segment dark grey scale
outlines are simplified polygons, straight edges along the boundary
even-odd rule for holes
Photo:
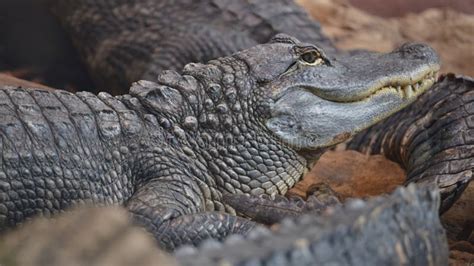
[[[56,95],[52,93],[44,91],[31,91],[30,93],[33,97],[40,108],[45,118],[49,124],[56,143],[56,148],[59,154],[61,154],[59,162],[53,167],[54,177],[52,177],[60,194],[56,198],[66,199],[59,202],[62,206],[57,209],[62,209],[75,201],[80,200],[79,195],[74,190],[73,183],[80,179],[87,178],[94,182],[100,182],[98,175],[93,174],[94,170],[87,158],[86,151],[91,151],[85,146],[89,144],[85,141],[72,117],[67,109]],[[68,181],[63,180],[65,177]]]
[[[37,105],[38,105],[45,120],[47,120],[51,128],[51,131],[54,136],[56,146],[60,152],[65,153],[76,152],[81,146],[81,140],[75,127],[68,114],[67,110],[54,94],[44,91],[37,90],[35,91],[31,91],[30,93]],[[70,165],[74,163],[66,161],[64,165]]]
[[[9,88],[2,90],[0,96],[2,103],[2,155],[3,170],[1,174],[2,180],[2,194],[7,195],[5,205],[10,210],[7,214],[5,209],[1,214],[9,217],[0,222],[5,226],[12,226],[15,220],[20,221],[41,213],[43,208],[52,213],[57,212],[61,206],[53,199],[60,195],[59,189],[56,185],[62,186],[52,178],[56,171],[61,171],[58,154],[55,145],[55,141],[49,125],[45,119],[40,109],[26,91],[20,89]],[[38,193],[44,196],[41,200],[35,200]],[[46,183],[42,179],[47,176]]]
[[[143,122],[141,118],[137,112],[126,107],[124,103],[107,93],[99,93],[97,97],[101,100],[113,110],[117,113],[117,116],[120,122],[120,126],[123,137],[133,137],[139,135],[143,130]],[[154,121],[150,121],[151,124],[157,125],[156,117]]]
[[[119,137],[121,133],[120,121],[116,112],[108,106],[95,95],[87,92],[80,92],[76,94],[81,100],[85,102],[93,112],[98,129],[99,138],[100,138],[106,141],[112,141]]]
[[[96,120],[92,111],[87,104],[74,94],[66,92],[60,91],[55,91],[54,94],[63,105],[75,127],[81,141],[82,147],[78,147],[78,151],[81,151],[81,148],[86,158],[97,159],[93,157],[91,149],[93,147],[97,147],[101,145],[98,139],[99,134],[97,126]],[[93,166],[91,164],[89,161],[85,166],[89,169]]]

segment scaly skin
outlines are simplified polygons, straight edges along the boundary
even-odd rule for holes
[[[329,52],[340,53],[322,33],[319,24],[313,20],[297,5],[292,1],[287,0],[269,1],[237,1],[215,0],[199,1],[199,5],[192,1],[167,1],[141,0],[129,1],[107,0],[99,5],[97,1],[56,1],[55,9],[58,16],[88,63],[91,72],[104,84],[112,88],[122,88],[124,92],[130,83],[141,78],[155,79],[155,72],[164,69],[180,69],[186,62],[200,62],[217,57],[227,55],[255,44],[267,41],[275,33],[282,32],[294,35],[302,41],[317,44]],[[414,107],[409,111],[400,113],[388,123],[375,127],[368,133],[362,133],[350,147],[364,151],[369,144],[368,135],[380,136],[376,142],[378,146],[372,149],[372,153],[381,152],[400,163],[410,172],[409,182],[416,180],[438,183],[442,186],[443,197],[442,212],[451,206],[472,178],[472,164],[469,155],[464,156],[463,162],[444,153],[438,153],[438,160],[452,161],[453,169],[461,167],[463,170],[441,170],[442,166],[430,174],[422,174],[423,169],[431,168],[431,155],[417,161],[417,173],[413,172],[408,158],[418,156],[410,151],[401,153],[401,149],[398,145],[403,136],[403,130],[393,130],[399,127],[405,127],[424,117]],[[469,144],[469,138],[462,139],[456,130],[450,131],[450,135],[440,141],[447,142],[455,138],[461,148]],[[439,95],[432,95],[433,99],[443,96],[441,91]],[[131,63],[143,67],[129,67]],[[439,146],[449,145],[440,142]],[[457,175],[446,174],[451,171]],[[387,142],[391,139],[399,142]],[[457,163],[464,166],[453,166]],[[391,133],[384,133],[387,129]],[[387,134],[390,138],[383,138]],[[459,121],[453,124],[463,123]],[[385,147],[383,151],[379,147]]]
[[[234,208],[236,212],[259,223],[270,225],[281,222],[285,218],[293,218],[295,219],[303,214],[311,213],[313,215],[318,215],[327,208],[336,206],[340,204],[339,196],[327,184],[314,184],[307,190],[306,200],[298,196],[290,196],[289,198],[281,195],[270,196],[265,194],[260,196],[251,196],[243,194],[226,194],[222,197],[224,202]]]
[[[149,230],[164,249],[170,250],[182,244],[196,244],[207,238],[222,239],[232,233],[244,234],[256,226],[254,222],[235,215],[234,210],[222,201],[222,194],[282,195],[298,181],[307,169],[307,159],[297,151],[333,144],[335,134],[341,127],[326,128],[327,132],[318,132],[320,123],[325,123],[327,115],[313,120],[314,111],[350,108],[357,123],[348,123],[343,127],[345,135],[356,132],[357,128],[374,123],[374,117],[382,118],[413,101],[417,97],[402,96],[385,88],[387,79],[400,80],[400,73],[396,71],[373,77],[372,83],[385,83],[377,92],[361,101],[339,103],[325,98],[326,94],[355,98],[361,93],[372,92],[373,86],[358,87],[342,81],[341,86],[320,88],[319,74],[341,70],[339,63],[325,57],[318,48],[285,35],[278,35],[269,43],[256,46],[230,56],[211,61],[207,64],[188,64],[181,75],[173,71],[162,71],[156,82],[140,81],[131,86],[130,94],[114,97],[104,93],[97,95],[83,92],[75,94],[62,91],[50,91],[3,88],[0,93],[2,148],[2,170],[0,174],[0,229],[5,230],[35,215],[49,216],[75,205],[89,203],[100,205],[122,204],[127,208],[136,222]],[[371,71],[370,64],[392,63],[397,69],[415,76],[437,63],[437,56],[430,47],[414,44],[383,55],[377,54],[357,61],[366,68],[354,68],[353,72]],[[292,123],[302,123],[311,118],[301,132],[320,134],[318,138],[308,140],[306,135],[298,136],[295,143],[282,141],[287,131],[293,131]],[[312,64],[305,57],[319,53]],[[339,113],[331,113],[331,117],[337,118]],[[282,108],[295,114],[283,112]]]

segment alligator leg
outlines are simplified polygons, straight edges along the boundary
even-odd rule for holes
[[[235,216],[230,214],[213,211],[204,211],[203,198],[196,186],[190,182],[186,182],[182,179],[177,179],[173,181],[156,180],[148,182],[141,186],[127,204],[127,208],[131,212],[133,220],[138,224],[143,226],[151,232],[157,240],[162,248],[168,250],[172,250],[178,246],[186,244],[191,244],[195,245],[205,239],[211,238],[216,239],[222,239],[230,234],[245,234],[256,226],[256,224],[244,218]]]
[[[439,82],[412,105],[381,123],[374,126],[358,135],[348,144],[348,148],[372,154],[381,153],[390,159],[400,163],[407,171],[407,182],[433,183],[440,187],[442,197],[441,212],[446,211],[455,201],[473,178],[474,164],[474,80],[451,75],[440,78]]]
[[[257,222],[269,225],[277,223],[288,217],[296,217],[306,213],[314,213],[316,214],[324,210],[328,207],[338,205],[340,204],[337,194],[325,184],[315,184],[308,189],[306,200],[298,196],[291,196],[287,197],[279,195],[275,195],[273,198],[268,195],[262,195],[258,196],[238,194],[226,194],[223,198],[224,202],[234,208],[239,213]]]

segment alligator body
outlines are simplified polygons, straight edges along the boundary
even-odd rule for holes
[[[358,58],[378,57],[372,53],[366,54],[362,51],[339,51],[322,32],[319,23],[310,18],[305,11],[291,0],[266,0],[250,1],[218,0],[190,1],[186,0],[170,1],[143,0],[125,1],[116,0],[100,1],[47,0],[51,2],[56,14],[71,37],[100,88],[108,88],[114,92],[128,93],[129,85],[139,79],[154,80],[161,70],[171,69],[180,71],[187,62],[203,62],[233,53],[267,41],[277,33],[284,33],[297,37],[300,41],[316,44],[324,50],[327,57],[341,63],[340,67],[347,70],[327,74],[326,84],[318,84],[323,87],[337,77],[339,83],[345,82],[355,87],[374,80],[370,73],[365,80],[363,72],[351,71],[365,66],[357,63]],[[424,119],[416,110],[409,113],[402,113],[395,119],[379,124],[376,128],[362,134],[349,148],[364,151],[383,152],[407,170],[408,177],[407,182],[415,182],[435,183],[441,190],[443,201],[441,211],[447,210],[461,193],[473,177],[473,168],[469,154],[458,159],[449,158],[446,154],[453,150],[459,153],[461,149],[467,149],[472,143],[468,132],[466,137],[460,138],[461,130],[459,134],[446,134],[437,141],[432,141],[429,134],[410,135],[417,138],[408,152],[404,146],[407,142],[399,142],[406,136],[423,129],[423,125],[418,124],[408,127],[414,121]],[[382,76],[384,71],[400,71],[394,63],[374,67],[373,76]],[[468,128],[461,118],[452,118],[457,121],[448,124],[454,128]],[[375,141],[380,149],[371,149],[369,139]],[[413,166],[414,158],[423,154],[416,162]],[[343,118],[336,123],[346,124]],[[297,135],[292,132],[285,136]],[[440,113],[431,117],[441,117]],[[391,129],[389,133],[384,133],[387,129]],[[383,138],[389,134],[391,138]],[[405,125],[399,127],[399,122]],[[423,146],[416,145],[424,142]],[[445,108],[442,112],[449,112]]]
[[[433,84],[439,58],[431,48],[420,44],[406,45],[395,51],[384,55],[366,53],[365,59],[359,57],[352,77],[368,76],[368,82],[349,82],[351,75],[335,81],[328,74],[346,71],[345,61],[352,58],[341,57],[337,60],[327,57],[320,48],[285,35],[277,35],[270,43],[259,45],[230,56],[210,61],[207,65],[194,63],[186,65],[182,74],[172,71],[163,71],[156,82],[140,81],[134,84],[127,95],[114,97],[106,93],[94,94],[7,88],[1,90],[2,163],[0,224],[2,229],[11,227],[31,216],[53,214],[79,203],[124,204],[138,223],[146,227],[167,250],[182,244],[197,243],[206,238],[221,239],[232,233],[245,233],[255,226],[253,222],[235,215],[232,208],[222,202],[222,193],[261,195],[283,194],[297,182],[307,169],[307,163],[328,146],[343,141],[362,128],[370,125],[414,101],[417,96]],[[400,82],[415,82],[418,90],[398,90],[390,86]],[[382,63],[393,65],[396,71],[381,71],[377,66]]]

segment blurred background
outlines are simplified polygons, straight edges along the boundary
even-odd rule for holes
[[[451,8],[457,11],[473,14],[474,12],[474,2],[470,0],[415,0],[417,1],[409,0],[393,0],[389,1],[369,0],[350,0],[349,2],[355,6],[372,14],[387,17],[393,17],[402,16],[408,13],[419,12],[423,11],[429,8]]]

